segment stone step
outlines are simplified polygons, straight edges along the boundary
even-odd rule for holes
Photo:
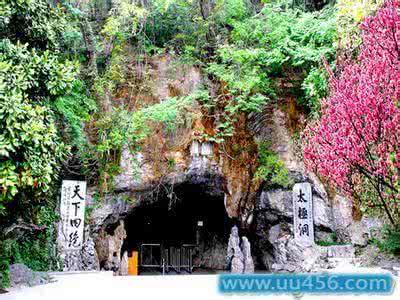
[[[355,249],[353,245],[334,245],[332,246],[319,246],[319,248],[322,254],[322,256],[325,256],[329,258],[354,258],[355,256]]]
[[[319,272],[329,269],[349,267],[349,266],[354,267],[359,267],[360,265],[360,260],[356,258],[352,257],[323,257],[322,255],[322,260],[316,268]]]

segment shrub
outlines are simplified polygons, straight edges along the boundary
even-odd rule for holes
[[[265,182],[270,185],[276,185],[281,186],[287,188],[293,184],[292,179],[289,177],[289,173],[282,160],[280,160],[277,154],[270,150],[270,144],[267,142],[262,142],[258,144],[258,159],[259,165],[256,171],[254,178],[258,180],[266,181]]]

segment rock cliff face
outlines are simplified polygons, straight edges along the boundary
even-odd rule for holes
[[[290,115],[282,110],[275,107],[266,108],[262,120],[255,118],[256,138],[271,141],[273,149],[286,165],[293,183],[308,182],[312,185],[313,209],[315,240],[317,244],[326,245],[332,244],[332,246],[321,246],[305,247],[297,244],[293,237],[293,213],[292,190],[288,189],[268,187],[260,189],[255,205],[253,230],[258,267],[274,271],[305,272],[331,267],[344,259],[355,263],[354,246],[366,246],[369,239],[375,236],[376,232],[383,225],[382,221],[364,216],[358,221],[354,216],[354,206],[351,200],[338,194],[327,191],[324,185],[313,173],[307,172],[298,153],[301,151],[291,136],[290,131]]]
[[[191,122],[179,128],[173,136],[156,129],[154,134],[146,140],[141,151],[133,155],[127,148],[123,150],[120,162],[121,172],[114,180],[114,193],[104,194],[99,205],[90,195],[96,194],[96,188],[89,189],[88,206],[93,208],[89,222],[91,231],[90,235],[95,239],[100,262],[103,266],[111,261],[110,252],[117,252],[121,258],[121,244],[109,251],[109,240],[116,239],[123,242],[124,236],[110,229],[140,207],[156,205],[163,194],[171,206],[175,201],[189,201],[187,191],[191,187],[201,187],[205,197],[218,199],[222,196],[227,216],[248,233],[256,268],[272,270],[301,271],[309,271],[323,265],[330,256],[328,252],[335,253],[341,250],[328,250],[317,246],[304,248],[296,244],[293,238],[293,213],[291,189],[254,184],[253,176],[256,166],[256,141],[269,141],[274,152],[278,154],[288,169],[293,183],[308,182],[312,185],[315,231],[315,241],[349,243],[349,257],[352,258],[353,249],[351,244],[365,246],[368,238],[372,236],[374,227],[382,225],[378,221],[364,217],[360,220],[354,220],[353,204],[349,200],[339,195],[327,192],[320,180],[314,174],[306,172],[300,156],[301,151],[291,133],[293,115],[271,104],[266,106],[263,112],[238,120],[235,137],[229,138],[223,146],[204,139],[204,134],[212,132],[212,126],[199,107],[193,107]],[[178,65],[171,57],[156,58],[149,69],[140,71],[151,75],[148,79],[155,84],[143,97],[158,103],[169,96],[187,95],[201,85],[207,82],[198,68]],[[225,233],[218,236],[211,236],[210,240],[218,241],[204,248],[206,255],[199,259],[200,263],[207,267],[221,269],[225,264],[223,252],[229,236]],[[294,117],[301,127],[301,114]]]

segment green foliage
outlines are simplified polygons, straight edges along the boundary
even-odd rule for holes
[[[66,23],[62,13],[57,7],[53,7],[43,0],[2,0],[0,3],[0,39],[8,38],[14,45],[18,42],[24,44],[28,43],[30,48],[35,48],[39,50],[51,49],[53,50],[58,48],[58,43],[63,31]]]
[[[382,249],[385,251],[395,254],[400,255],[400,226],[395,227],[397,228],[388,228],[388,229],[384,231],[384,239],[382,245]]]
[[[313,116],[317,116],[319,114],[321,105],[320,101],[328,95],[328,75],[326,71],[321,69],[313,68],[308,75],[304,80],[302,84],[302,88],[304,92],[305,96],[303,97],[304,101],[302,102],[303,106],[307,107]]]
[[[55,255],[55,241],[54,236],[46,233],[39,233],[35,235],[27,234],[17,240],[15,239],[7,239],[1,242],[0,249],[3,251],[0,259],[3,263],[0,262],[4,269],[4,270],[8,269],[9,263],[22,263],[26,265],[34,271],[39,271],[56,270],[57,266],[57,259]]]
[[[324,246],[326,247],[330,246],[345,245],[345,243],[342,243],[334,241],[326,240],[328,241],[322,240],[320,241],[316,241],[316,244],[320,246]]]
[[[152,6],[148,9],[149,19],[152,22],[146,22],[144,29],[145,31],[146,43],[150,43],[160,48],[169,47],[182,52],[185,47],[187,52],[190,48],[193,51],[195,56],[200,56],[204,46],[205,34],[204,24],[201,23],[199,17],[196,12],[197,8],[197,3],[193,1],[177,0],[173,1],[167,0],[157,0],[152,2]]]
[[[294,86],[293,92],[298,95],[304,106],[314,113],[319,109],[320,99],[326,95],[327,90],[326,75],[320,71],[323,57],[330,62],[334,60],[335,55],[336,25],[336,10],[330,7],[319,12],[307,13],[291,9],[274,2],[270,4],[266,4],[260,13],[254,16],[231,22],[233,28],[229,36],[228,42],[220,46],[217,50],[217,58],[207,67],[207,71],[226,84],[230,99],[225,108],[225,113],[229,117],[222,119],[234,121],[236,116],[242,112],[248,113],[260,111],[263,104],[282,93],[279,83],[282,77]]]
[[[276,185],[281,186],[287,188],[294,184],[289,176],[289,171],[285,166],[282,160],[280,160],[277,154],[270,150],[270,144],[267,142],[262,142],[258,144],[258,161],[259,165],[254,176],[255,179],[265,181],[269,185]]]
[[[176,163],[174,159],[175,158],[169,158],[167,162],[167,166],[169,171],[172,172],[174,169],[176,165]]]
[[[387,225],[383,227],[382,234],[382,238],[381,240],[375,239],[372,240],[373,244],[377,245],[380,250],[385,252],[390,253],[397,255],[400,255],[400,225],[396,224],[398,225],[392,226]]]
[[[10,245],[13,241],[1,239],[3,240],[0,240],[0,288],[5,288],[9,286],[10,282],[9,273],[9,269],[11,253],[11,247]]]
[[[12,251],[11,260],[15,263],[23,263],[35,271],[55,270],[57,267],[57,260],[55,251],[56,243],[56,233],[55,229],[52,225],[59,220],[59,217],[55,211],[55,207],[48,204],[38,208],[35,214],[35,224],[43,226],[47,226],[45,230],[39,233],[29,233],[12,242],[11,245]]]
[[[338,235],[334,232],[332,233],[329,234],[329,235],[326,239],[322,240],[317,240],[316,243],[317,245],[322,246],[330,246],[341,245],[345,245],[345,243],[339,242],[337,236]]]
[[[122,109],[114,109],[111,114],[102,116],[96,123],[98,130],[99,142],[96,147],[98,152],[107,156],[113,151],[122,151],[122,147],[126,145],[130,148],[136,149],[140,142],[145,136],[146,127],[142,115],[138,113],[133,114],[126,110]]]
[[[44,0],[20,0],[16,1],[6,0],[0,2],[0,181],[0,230],[12,224],[23,222],[46,226],[45,230],[38,233],[10,234],[5,237],[0,231],[0,272],[7,277],[8,263],[22,262],[36,270],[46,270],[55,266],[55,245],[54,223],[57,219],[55,212],[57,177],[62,163],[70,153],[68,144],[74,144],[81,129],[81,122],[86,121],[93,104],[86,95],[82,82],[77,79],[79,64],[66,60],[60,49],[68,44],[62,39],[67,24],[63,10],[53,6]],[[66,132],[64,141],[60,136]]]
[[[149,106],[135,112],[131,112],[121,108],[116,108],[109,114],[104,115],[95,123],[98,130],[98,141],[95,151],[99,158],[100,164],[100,177],[108,184],[115,175],[119,173],[119,161],[120,155],[124,147],[127,147],[132,154],[137,153],[140,149],[141,144],[148,134],[151,134],[151,123],[161,123],[167,132],[173,131],[176,127],[185,123],[190,114],[185,113],[188,107],[192,106],[193,100],[193,96],[186,96],[188,97],[169,98],[160,103]]]
[[[2,160],[0,164],[0,171],[1,177],[0,181],[2,193],[0,198],[1,202],[9,202],[13,200],[17,193],[27,189],[37,195],[41,195],[47,192],[57,172],[59,162],[63,159],[66,149],[58,137],[54,121],[53,115],[49,109],[40,105],[33,106],[28,103],[17,98],[6,98],[13,101],[6,101],[3,97],[0,101],[0,122],[6,126],[1,130],[0,141],[0,148]],[[0,208],[4,208],[0,202]]]
[[[260,59],[261,53],[265,50],[257,49],[240,49],[230,46],[224,46],[219,49],[218,53],[221,63],[211,63],[208,68],[208,72],[216,76],[226,84],[232,96],[232,103],[229,107],[229,112],[234,113],[240,111],[247,112],[258,111],[263,103],[274,94],[270,87],[270,81],[266,73],[262,72],[262,62]]]
[[[359,24],[363,21],[365,17],[371,14],[379,8],[384,2],[384,0],[337,0],[338,14],[338,33],[340,37],[340,45],[342,49],[356,52],[356,50],[360,45],[362,41],[360,31]]]
[[[236,22],[250,15],[251,1],[245,0],[221,0],[206,2],[191,1],[181,0],[153,0],[147,9],[147,19],[152,21],[146,21],[145,26],[144,43],[150,43],[160,48],[166,48],[172,50],[177,53],[189,58],[189,54],[192,59],[198,63],[203,64],[203,60],[208,58],[210,49],[215,47],[214,35],[218,34],[224,37],[228,32],[230,27]]]
[[[187,108],[193,104],[193,99],[196,94],[191,96],[181,97],[175,97],[169,98],[165,100],[158,104],[152,105],[141,110],[139,113],[142,114],[145,120],[164,124],[165,128],[169,131],[173,131],[179,124],[184,124],[189,115],[185,114]]]
[[[131,38],[136,35],[138,30],[139,30],[140,20],[146,18],[147,14],[147,10],[144,8],[128,0],[117,0],[113,2],[113,6],[110,11],[110,15],[107,19],[103,28],[101,32],[107,40],[112,41],[117,44],[119,44]]]
[[[64,94],[70,90],[76,75],[76,66],[70,61],[61,62],[58,56],[49,50],[43,51],[37,51],[34,49],[28,49],[28,44],[23,45],[19,43],[13,45],[9,40],[5,39],[0,42],[0,53],[2,54],[0,59],[1,69],[1,84],[4,85],[4,93],[14,94],[18,97],[22,97],[22,94],[31,101],[37,101],[54,100],[56,97]]]
[[[63,2],[63,6],[62,8],[65,13],[63,16],[64,21],[63,29],[61,35],[59,39],[59,43],[58,47],[63,56],[71,60],[77,60],[80,62],[86,62],[86,57],[85,53],[86,51],[86,47],[80,25],[85,15],[79,8]]]
[[[68,150],[60,140],[53,111],[44,104],[68,91],[71,86],[74,75],[72,65],[58,62],[58,58],[47,51],[39,53],[19,44],[15,45],[6,40],[0,43],[0,50],[2,54],[0,61],[1,68],[0,73],[0,123],[2,128],[0,132],[0,153],[1,157],[0,168],[1,177],[0,182],[1,189],[0,204],[0,209],[4,209],[2,202],[9,202],[13,200],[17,193],[27,189],[37,195],[47,192],[53,180],[57,174],[58,167]]]
[[[93,87],[94,91],[98,98],[111,97],[115,91],[118,86],[125,83],[125,79],[127,72],[127,66],[129,65],[128,58],[124,53],[124,51],[127,48],[122,45],[116,45],[113,49],[109,62],[101,76],[98,76],[95,81]]]
[[[215,19],[217,24],[222,25],[228,25],[233,26],[237,22],[243,20],[250,15],[249,6],[249,2],[242,0],[216,0],[215,15]]]
[[[90,114],[97,110],[96,101],[87,96],[84,83],[80,80],[76,80],[73,84],[72,88],[69,93],[59,97],[55,100],[54,105],[55,109],[61,116],[65,120],[66,124],[65,132],[69,135],[70,144],[77,147],[86,143],[86,138],[83,132],[83,123],[90,120]]]
[[[39,232],[26,232],[22,235],[12,236],[5,238],[1,235],[0,244],[0,272],[3,278],[3,281],[0,280],[0,288],[8,287],[9,283],[9,265],[15,263],[22,263],[36,271],[58,270],[58,262],[55,249],[56,237],[56,233],[53,223],[59,219],[55,211],[55,207],[51,204],[46,203],[45,205],[34,208],[35,213],[34,220],[37,225],[46,226],[46,230]]]
[[[325,5],[332,4],[336,2],[336,0],[288,0],[284,2],[286,2],[293,8],[302,9],[300,10],[309,11],[313,11],[322,9]]]
[[[295,10],[287,9],[283,9],[273,3],[265,6],[259,15],[245,20],[244,22],[236,23],[231,35],[231,40],[238,50],[245,48],[257,53],[262,62],[261,64],[269,74],[273,75],[276,72],[281,73],[285,67],[293,67],[308,68],[321,62],[321,57],[323,56],[328,59],[332,59],[336,53],[332,43],[336,40],[336,25],[335,10],[331,8],[315,13],[303,13]]]
[[[186,108],[190,106],[193,102],[193,98],[190,96],[177,98],[169,98],[160,103],[149,106],[135,112],[130,112],[124,109],[114,109],[112,113],[101,118],[96,122],[100,142],[97,145],[97,151],[109,155],[111,151],[122,151],[122,146],[127,146],[133,151],[137,151],[141,142],[149,132],[149,122],[163,123],[167,130],[171,131],[180,124],[184,123],[187,116],[183,114]]]
[[[119,109],[115,108],[111,113],[103,115],[97,120],[96,125],[98,132],[98,141],[91,153],[96,157],[99,163],[99,178],[103,185],[103,190],[106,191],[113,188],[113,178],[120,172],[119,161],[123,148],[127,147],[132,153],[136,153],[139,149],[140,144],[146,135],[147,129],[142,114],[134,114],[124,109]]]

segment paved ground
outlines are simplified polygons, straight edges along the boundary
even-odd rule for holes
[[[205,299],[203,300],[220,299],[258,299],[262,298],[275,299],[294,299],[294,295],[266,296],[256,297],[251,295],[241,296],[223,296],[217,292],[217,275],[159,276],[137,276],[115,277],[107,272],[97,272],[95,273],[84,273],[69,275],[55,275],[54,278],[56,282],[45,285],[28,288],[15,289],[6,294],[0,295],[0,300],[61,300],[65,299],[72,300],[78,300],[82,299],[93,300],[105,299],[110,300],[120,300],[141,299],[150,300],[154,299],[161,300],[165,299],[184,300]],[[397,285],[395,293],[389,296],[354,296],[317,296],[303,296],[302,299],[324,300],[335,299],[347,300],[354,299],[371,299],[375,300],[379,299],[390,300],[400,300],[400,285],[399,278],[396,277]]]

